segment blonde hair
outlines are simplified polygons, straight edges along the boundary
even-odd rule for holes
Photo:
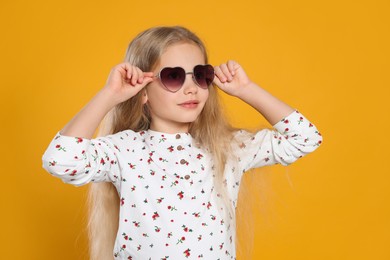
[[[209,90],[209,96],[202,111],[197,119],[190,124],[189,131],[193,138],[200,146],[209,150],[213,156],[216,179],[215,187],[222,196],[226,208],[225,212],[229,213],[234,225],[234,218],[233,207],[229,202],[226,191],[223,185],[224,181],[224,170],[229,152],[234,130],[226,120],[219,102],[216,86],[211,86]],[[111,183],[92,183],[88,195],[89,217],[88,229],[90,246],[90,256],[92,260],[105,259],[112,259],[112,254],[119,222],[119,198],[116,190]],[[153,67],[157,65],[162,54],[168,47],[180,43],[189,43],[197,45],[204,55],[205,64],[208,62],[205,46],[196,35],[187,29],[179,26],[172,27],[155,27],[138,34],[129,45],[125,57],[125,61],[137,66],[143,71],[152,71]],[[101,125],[98,135],[102,136],[130,129],[134,131],[148,130],[151,120],[148,108],[142,101],[143,90],[132,98],[118,105],[107,114]]]

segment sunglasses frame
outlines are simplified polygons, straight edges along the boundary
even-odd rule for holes
[[[201,86],[197,81],[195,78],[194,73],[195,68],[198,66],[207,67],[205,66],[210,66],[213,70],[213,75],[214,73],[213,80],[215,76],[215,73],[214,68],[212,65],[208,64],[199,64],[195,66],[194,67],[192,71],[193,72],[186,72],[184,68],[180,67],[165,67],[161,69],[157,75],[154,76],[158,78],[159,78],[160,81],[164,88],[165,89],[170,92],[173,93],[175,93],[180,90],[183,86],[186,80],[188,74],[192,74],[192,79],[197,86],[203,89],[208,89],[212,84],[212,82],[206,87]],[[175,69],[178,68],[182,69],[185,73],[184,81],[183,82],[181,86],[175,91],[173,91],[166,86],[161,78],[161,72],[165,69]]]

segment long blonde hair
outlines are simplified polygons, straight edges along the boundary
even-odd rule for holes
[[[209,97],[199,117],[190,125],[189,132],[197,143],[202,147],[209,149],[213,157],[216,179],[215,188],[224,196],[224,202],[228,201],[224,187],[224,170],[234,130],[226,120],[219,102],[216,86],[209,87]],[[92,260],[111,259],[119,221],[119,198],[116,190],[111,183],[93,183],[90,188],[88,197],[89,215],[88,231],[89,231],[90,256]],[[125,61],[137,66],[143,71],[152,71],[164,51],[172,45],[185,42],[195,44],[202,51],[206,64],[208,60],[205,47],[201,40],[193,33],[187,29],[179,26],[172,27],[154,27],[139,34],[129,45],[125,57]],[[132,98],[114,107],[105,117],[100,127],[98,135],[102,136],[129,129],[135,131],[148,130],[151,120],[148,108],[142,101],[143,90]],[[227,211],[234,216],[233,207],[225,202]]]

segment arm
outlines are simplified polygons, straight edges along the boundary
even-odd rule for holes
[[[61,134],[69,136],[82,137],[90,139],[93,135],[99,124],[106,114],[116,105],[132,97],[140,91],[146,85],[153,80],[153,72],[144,73],[138,68],[126,63],[122,63],[113,68],[108,79],[105,87],[100,91],[97,94],[61,131]]]
[[[85,184],[91,181],[106,181],[117,182],[120,178],[120,167],[118,158],[119,147],[115,145],[118,143],[114,136],[102,137],[91,140],[94,132],[105,115],[111,109],[117,104],[124,101],[138,93],[142,88],[152,80],[152,73],[143,73],[137,68],[127,63],[123,63],[115,67],[111,72],[106,85],[55,137],[49,145],[43,156],[43,167],[49,172],[55,176],[60,178],[65,182],[78,186]]]
[[[216,77],[214,82],[216,83],[218,87],[228,94],[239,98],[254,108],[264,116],[271,125],[273,125],[285,117],[292,113],[294,109],[251,81],[239,64],[233,61],[228,61],[227,63],[215,67],[215,71]]]
[[[310,122],[301,114],[263,89],[258,86],[249,79],[240,65],[233,61],[229,61],[225,64],[215,67],[215,71],[216,77],[214,82],[224,91],[229,94],[239,98],[253,107],[263,115],[269,122],[273,126],[275,130],[264,129],[253,135],[242,131],[238,132],[236,136],[237,143],[235,148],[233,148],[240,162],[240,168],[244,171],[253,168],[279,163],[283,165],[287,165],[307,154],[315,150],[322,142],[322,137],[315,126]]]

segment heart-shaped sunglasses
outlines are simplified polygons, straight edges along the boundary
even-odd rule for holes
[[[214,69],[212,65],[207,64],[205,65],[197,65],[194,67],[192,72],[187,72],[181,67],[166,67],[162,69],[155,77],[160,78],[161,82],[165,89],[171,92],[177,92],[183,85],[185,81],[187,74],[192,74],[193,81],[201,88],[206,89],[212,84],[214,77]]]

